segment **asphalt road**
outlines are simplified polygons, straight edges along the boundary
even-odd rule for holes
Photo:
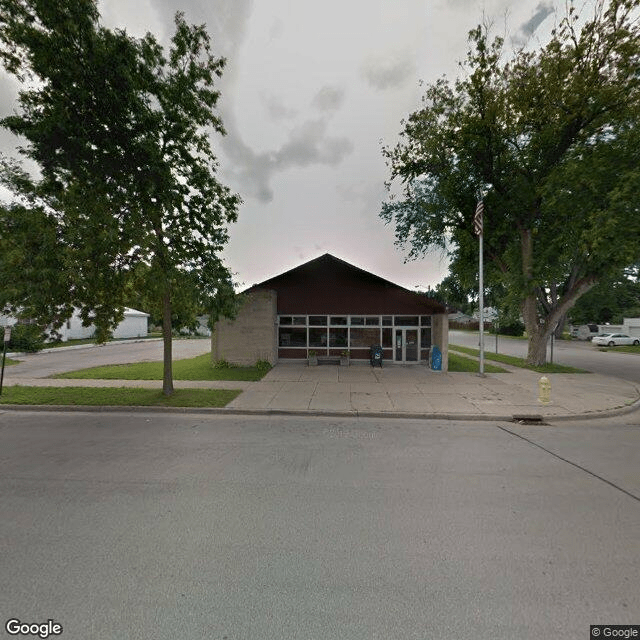
[[[5,368],[5,380],[10,383],[12,377],[45,377],[58,373],[96,366],[149,361],[159,361],[163,359],[163,344],[161,340],[146,340],[137,342],[116,342],[98,346],[87,346],[71,349],[53,349],[49,351],[18,356],[19,364]],[[196,356],[211,351],[210,339],[173,339],[173,358],[178,359]]]
[[[634,382],[640,382],[640,355],[618,352],[614,349],[603,352],[587,341],[573,341],[557,340],[554,344],[553,358],[554,362],[588,370],[592,372],[619,378]],[[498,337],[498,351],[505,354],[523,357],[527,356],[527,340],[522,340]],[[479,344],[479,333],[473,332],[450,330],[449,335],[449,343],[472,347],[477,349]],[[495,335],[485,334],[485,349],[487,353],[495,353]],[[548,345],[546,360],[550,361],[551,351]]]
[[[63,626],[63,640],[112,639],[432,639],[517,640],[540,639],[586,640],[590,624],[637,624],[640,607],[640,417],[635,413],[600,424],[593,421],[550,427],[432,421],[100,413],[28,412],[0,411],[0,611],[3,621],[13,617],[29,623],[53,619]]]

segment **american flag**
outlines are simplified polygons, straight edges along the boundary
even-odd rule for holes
[[[483,234],[483,217],[484,205],[481,199],[477,204],[473,221],[475,234],[479,236]]]

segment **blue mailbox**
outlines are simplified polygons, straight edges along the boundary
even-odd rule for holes
[[[439,348],[434,345],[431,349],[431,369],[433,370],[440,371],[442,368],[442,354]]]

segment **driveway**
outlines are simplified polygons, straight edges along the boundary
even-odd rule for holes
[[[96,366],[149,361],[159,361],[163,359],[163,344],[161,340],[144,340],[137,342],[118,342],[108,343],[102,346],[86,346],[70,349],[52,349],[51,351],[17,356],[21,364],[5,367],[5,381],[10,384],[12,377],[29,378],[45,377],[58,373]],[[210,351],[210,339],[174,339],[173,344],[173,358],[177,359],[193,357]]]

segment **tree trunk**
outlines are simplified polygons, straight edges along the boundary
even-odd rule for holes
[[[546,364],[547,348],[549,333],[540,329],[538,332],[533,335],[529,335],[527,359],[527,363],[531,365],[540,366]]]
[[[546,346],[550,331],[547,320],[540,324],[537,309],[537,296],[531,293],[524,301],[522,305],[522,313],[528,338],[527,364],[538,366],[546,364]]]
[[[172,314],[171,295],[167,284],[163,297],[163,394],[168,397],[172,395],[174,390],[173,386],[172,367],[172,327],[171,318]]]
[[[563,313],[558,321],[558,323],[555,331],[554,334],[556,338],[562,338],[562,334],[563,334],[567,319],[567,313]]]
[[[535,287],[531,286],[533,274],[533,239],[531,230],[523,229],[521,233],[522,270],[525,282],[529,290],[528,294],[524,299],[521,307],[523,319],[528,336],[528,346],[527,363],[531,365],[542,365],[546,363],[546,341],[547,337],[546,324],[540,324],[538,315],[538,299]]]

